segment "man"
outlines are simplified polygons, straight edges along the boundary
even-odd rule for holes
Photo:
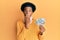
[[[33,4],[29,2],[27,2],[23,4],[22,3],[21,10],[24,14],[24,21],[18,21],[17,24],[17,40],[40,40],[40,35],[43,35],[43,33],[45,30],[46,29],[42,26],[44,25],[38,25],[34,22],[36,22],[36,20],[32,18],[32,14],[35,12],[36,8],[37,7]]]

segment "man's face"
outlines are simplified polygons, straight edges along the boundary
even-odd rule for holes
[[[24,10],[24,14],[27,16],[31,16],[33,12],[31,7],[25,7]]]

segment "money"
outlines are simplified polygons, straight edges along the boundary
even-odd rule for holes
[[[36,24],[39,25],[44,25],[45,23],[45,19],[44,18],[40,18],[36,20]]]

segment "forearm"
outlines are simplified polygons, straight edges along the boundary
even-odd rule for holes
[[[25,27],[28,28],[30,21],[30,17],[25,17]]]

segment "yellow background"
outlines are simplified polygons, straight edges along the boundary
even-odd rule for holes
[[[37,8],[33,15],[33,16],[35,19],[38,18],[42,18],[42,17],[46,19],[46,24],[45,25],[46,31],[44,32],[43,39],[46,40],[60,40],[60,0],[0,0],[0,40],[16,40],[16,23],[18,20],[23,19],[23,14],[20,9],[21,4],[27,1],[31,2],[35,4]]]

